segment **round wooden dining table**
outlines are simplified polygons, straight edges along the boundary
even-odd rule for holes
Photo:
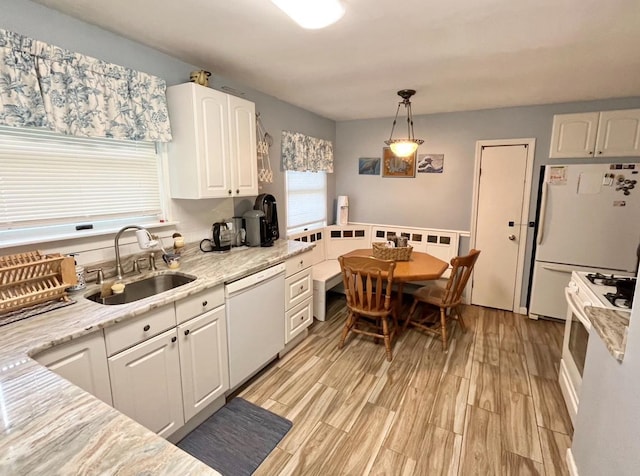
[[[403,295],[403,286],[405,282],[434,280],[439,279],[449,266],[448,263],[427,253],[413,251],[408,261],[396,261],[396,265],[392,280],[397,284],[397,294],[398,298],[396,302],[397,315],[400,320],[401,314]],[[366,249],[357,249],[342,255],[346,257],[355,256],[369,256],[373,257],[373,251],[370,247]]]
[[[408,261],[396,261],[396,265],[393,277],[394,282],[401,283],[415,281],[422,281],[439,279],[448,267],[448,263],[427,253],[413,251]],[[373,252],[371,248],[366,249],[357,249],[343,255],[344,257],[357,256],[373,256]]]

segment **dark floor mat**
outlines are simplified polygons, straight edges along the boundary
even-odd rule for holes
[[[185,437],[177,446],[226,476],[251,475],[285,435],[292,426],[291,422],[241,398],[235,398]]]

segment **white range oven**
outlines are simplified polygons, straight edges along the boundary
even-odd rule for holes
[[[629,296],[628,289],[634,290],[635,284],[635,278],[630,275],[604,275],[597,273],[578,272],[573,271],[571,280],[565,290],[565,295],[567,303],[567,312],[559,376],[559,381],[569,414],[574,424],[578,408],[580,391],[591,324],[584,310],[587,306],[616,310],[630,310],[633,299],[633,290]]]

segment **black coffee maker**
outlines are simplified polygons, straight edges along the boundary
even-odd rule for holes
[[[268,237],[271,237],[271,241],[276,241],[279,237],[279,228],[278,224],[276,200],[274,196],[269,194],[261,194],[257,196],[254,206],[254,210],[259,210],[265,212],[265,219],[266,233]]]

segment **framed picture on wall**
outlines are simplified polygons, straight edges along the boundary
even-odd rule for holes
[[[443,173],[444,154],[418,154],[417,173]]]
[[[380,175],[380,163],[381,159],[379,158],[358,158],[358,170],[359,175]]]
[[[416,153],[415,153],[408,157],[402,158],[395,156],[389,147],[383,147],[383,160],[382,177],[415,177]]]

